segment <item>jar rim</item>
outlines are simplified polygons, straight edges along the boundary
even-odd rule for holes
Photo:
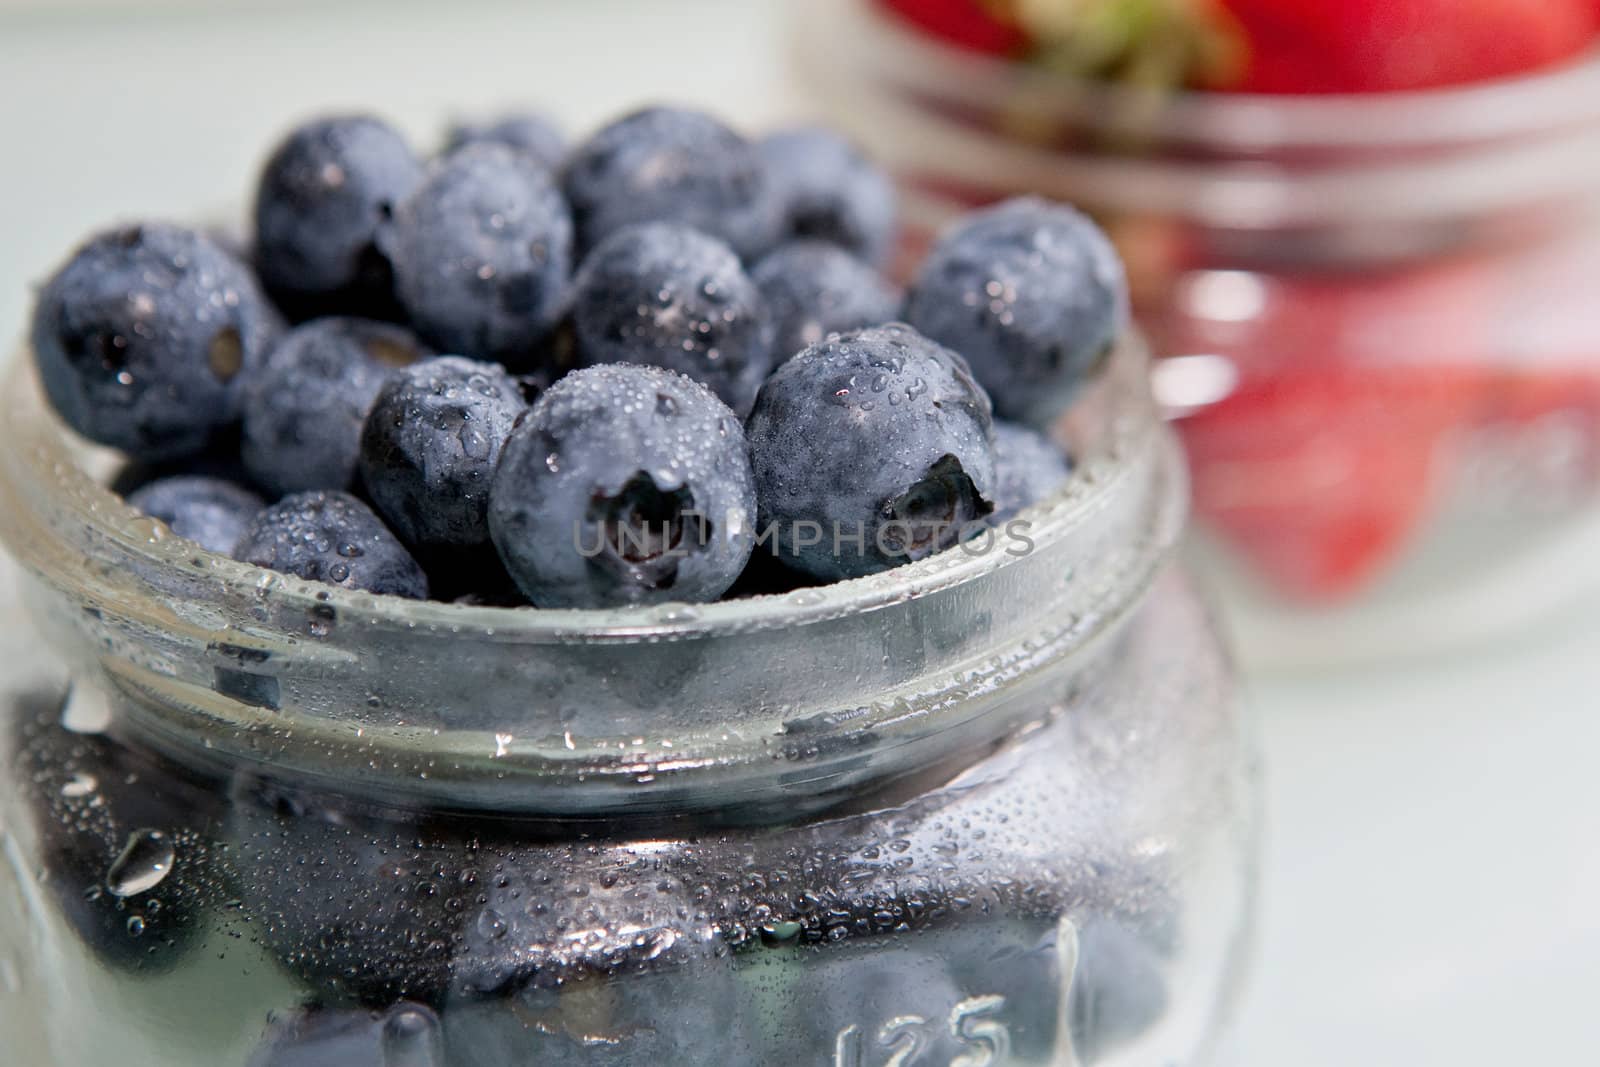
[[[1056,433],[1077,444],[1074,472],[1058,493],[1027,511],[1031,548],[1025,553],[951,551],[883,573],[810,590],[703,605],[668,605],[603,612],[427,603],[330,588],[203,553],[117,500],[75,459],[74,438],[42,400],[32,359],[22,350],[0,396],[16,446],[0,455],[0,540],[19,558],[35,623],[81,679],[110,691],[132,730],[197,760],[249,763],[330,789],[406,804],[582,818],[629,812],[771,807],[775,814],[826,806],[869,785],[929,767],[998,738],[1061,697],[1064,679],[1088,675],[1171,556],[1186,513],[1187,481],[1175,440],[1156,416],[1143,341],[1130,335],[1083,392]]]

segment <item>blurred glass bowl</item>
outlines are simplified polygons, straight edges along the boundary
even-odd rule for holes
[[[1600,58],[1541,74],[1458,89],[1362,96],[1284,97],[1144,91],[1072,80],[1058,73],[962,50],[921,34],[865,0],[822,0],[792,6],[792,37],[801,75],[822,107],[896,170],[906,195],[908,265],[947,218],[974,205],[1027,192],[1068,200],[1099,217],[1128,261],[1138,315],[1161,356],[1154,384],[1191,453],[1202,568],[1218,576],[1245,658],[1260,664],[1324,664],[1454,649],[1538,620],[1600,584],[1600,567],[1586,550],[1600,526],[1600,318],[1587,289],[1600,264]]]

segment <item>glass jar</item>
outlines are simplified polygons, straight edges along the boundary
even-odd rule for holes
[[[1211,621],[1170,559],[1183,519],[1186,481],[1176,445],[1153,411],[1143,349],[1126,345],[1058,429],[1079,460],[1069,485],[1026,514],[1028,547],[962,548],[871,578],[744,600],[619,611],[547,611],[408,601],[318,586],[202,553],[101,489],[98,460],[44,408],[29,358],[13,365],[2,401],[11,444],[0,456],[0,530],[36,627],[29,662],[65,662],[67,678],[10,679],[1,734],[0,1028],[44,1066],[242,1065],[781,1064],[1199,1064],[1207,1061],[1238,984],[1250,919],[1256,839],[1254,752]]]
[[[957,211],[1013,194],[1038,192],[1075,203],[1103,220],[1128,261],[1137,313],[1160,355],[1154,386],[1185,442],[1193,466],[1200,566],[1218,576],[1243,655],[1257,665],[1324,664],[1458,648],[1542,619],[1600,585],[1600,561],[1586,549],[1600,529],[1600,313],[1587,289],[1600,263],[1600,58],[1526,78],[1455,90],[1345,97],[1276,97],[1196,93],[1160,95],[1072,81],[1049,71],[966,52],[909,29],[870,0],[822,0],[793,7],[800,71],[826,111],[886,158],[904,181],[916,247]]]

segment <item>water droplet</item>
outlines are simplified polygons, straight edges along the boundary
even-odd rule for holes
[[[130,936],[135,937],[141,936],[145,929],[145,921],[140,915],[131,915],[126,922],[126,929]]]
[[[106,887],[117,897],[124,898],[148,891],[161,883],[170,872],[175,858],[174,848],[167,835],[158,830],[143,829],[132,832],[122,852],[113,863],[106,876]]]
[[[759,929],[759,934],[762,942],[770,946],[775,946],[790,942],[799,936],[803,929],[801,923],[790,920],[764,924]]]
[[[655,931],[643,939],[641,947],[645,948],[644,960],[654,960],[672,948],[678,940],[678,934],[676,930],[669,928],[664,928]]]
[[[492,447],[489,437],[474,426],[464,426],[457,436],[461,444],[464,455],[474,459],[486,459],[489,455]]]
[[[497,940],[504,937],[508,931],[508,925],[498,912],[490,908],[480,913],[477,922],[477,928],[480,935],[489,940]]]
[[[437,1016],[429,1009],[420,1005],[405,1004],[396,1006],[385,1020],[382,1037],[382,1061],[385,1067],[435,1067],[442,1062]]]
[[[69,780],[61,786],[61,796],[69,798],[80,798],[95,792],[98,783],[94,776],[82,772],[73,774]]]
[[[112,714],[109,700],[102,690],[87,684],[79,683],[74,685],[62,711],[61,724],[68,731],[81,734],[102,734],[110,725]]]
[[[312,636],[325,637],[331,633],[337,620],[337,610],[330,605],[319,603],[307,610],[307,629]],[[329,577],[335,577],[335,571],[343,567],[348,575],[348,565],[335,563],[329,570]]]

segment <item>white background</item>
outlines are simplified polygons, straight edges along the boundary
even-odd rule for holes
[[[1257,966],[1240,1024],[1241,1061],[1248,1066],[1600,1064],[1600,605],[1456,659],[1332,675],[1255,680],[1269,769],[1270,835]],[[92,0],[68,4],[0,0],[0,333],[19,336],[30,301],[26,290],[90,229],[116,219],[230,212],[246,200],[253,169],[273,136],[308,111],[360,107],[383,111],[426,142],[448,114],[521,101],[545,106],[577,129],[646,98],[703,102],[751,125],[794,111],[777,9],[755,0],[707,0],[341,4]]]

